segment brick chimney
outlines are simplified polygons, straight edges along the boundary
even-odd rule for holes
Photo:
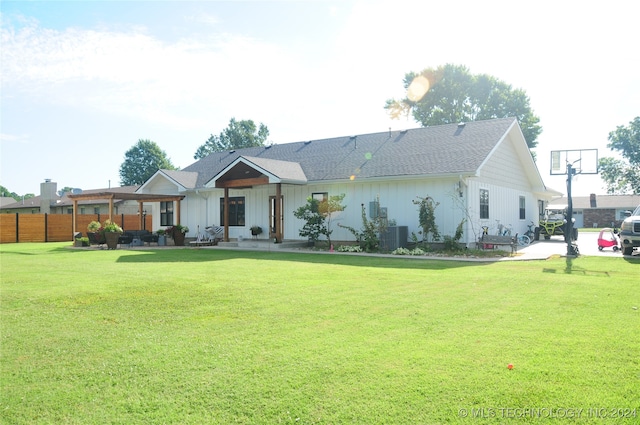
[[[592,193],[591,195],[590,193],[590,207],[593,208],[597,208],[596,194]]]

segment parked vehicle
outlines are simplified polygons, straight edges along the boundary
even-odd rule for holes
[[[632,255],[634,249],[640,246],[640,204],[622,223],[620,229],[620,242],[622,249],[623,255]]]
[[[558,235],[563,236],[566,241],[567,239],[567,207],[563,206],[553,206],[545,209],[544,216],[540,218],[539,225],[535,230],[534,239],[539,242],[541,234],[545,240],[549,240],[553,236]],[[578,238],[578,229],[574,227],[572,229],[572,241],[576,241]],[[576,219],[572,218],[572,223],[574,223]]]
[[[600,232],[598,238],[598,248],[601,252],[605,248],[612,247],[613,251],[618,251],[620,242],[617,235],[617,231],[611,228],[603,228]]]

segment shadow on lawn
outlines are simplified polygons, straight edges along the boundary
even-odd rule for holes
[[[579,274],[584,276],[605,277],[611,277],[609,272],[607,271],[588,270],[582,267],[577,267],[573,264],[576,257],[567,256],[565,259],[565,269],[555,268],[542,268],[543,273],[554,273],[575,274]]]
[[[409,269],[446,269],[491,264],[491,262],[473,262],[442,259],[410,258],[402,257],[392,258],[372,255],[360,254],[289,252],[275,252],[199,249],[165,250],[127,251],[125,255],[121,255],[116,261],[122,263],[155,263],[224,261],[238,259],[268,260],[322,264],[343,265],[366,267],[400,268]]]

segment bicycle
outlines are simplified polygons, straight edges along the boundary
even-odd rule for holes
[[[525,234],[521,234],[523,235],[517,235],[517,241],[519,246],[528,246],[531,242],[531,238]]]

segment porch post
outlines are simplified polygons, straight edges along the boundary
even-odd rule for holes
[[[181,200],[180,198],[176,198],[176,217],[177,221],[173,224],[181,224],[181,210],[180,206],[181,204]]]
[[[138,209],[139,221],[139,225],[138,229],[142,230],[143,228],[144,230],[144,221],[145,219],[143,215],[143,201],[138,201]]]
[[[229,191],[228,187],[225,187],[224,190],[224,240],[225,242],[229,242]]]
[[[109,196],[109,220],[112,221],[113,221],[113,209],[114,207],[113,196],[112,194],[110,198]]]
[[[277,243],[282,242],[282,217],[281,204],[282,200],[281,187],[281,183],[276,183],[276,195],[274,213],[276,221],[275,226],[275,230],[276,236],[275,236]]]
[[[72,224],[72,232],[74,235],[77,230],[76,226],[77,224],[77,219],[76,214],[77,216],[78,201],[75,199],[73,199],[73,205]]]

